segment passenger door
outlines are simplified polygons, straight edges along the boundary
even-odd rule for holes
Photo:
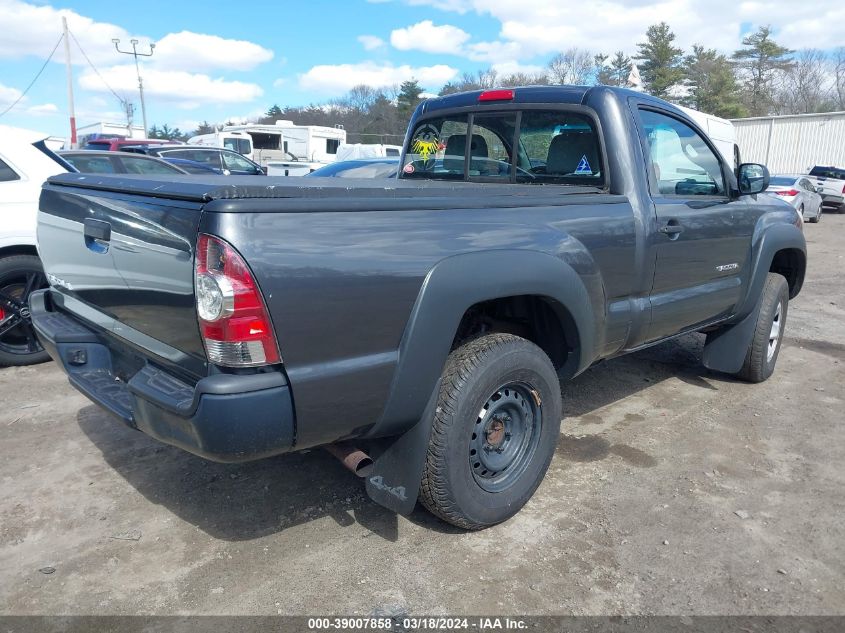
[[[645,148],[649,157],[649,182],[655,208],[657,231],[652,235],[656,256],[654,280],[650,298],[653,315],[646,340],[652,341],[730,314],[740,299],[743,278],[749,261],[751,238],[758,213],[751,211],[745,198],[730,198],[726,174],[730,170],[708,139],[685,121],[668,112],[649,106],[638,109]]]

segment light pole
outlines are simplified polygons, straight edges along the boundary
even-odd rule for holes
[[[116,49],[120,53],[133,55],[135,63],[139,89],[143,123],[144,131],[144,137],[147,138],[147,121],[142,80],[139,68],[138,57],[152,57],[154,50],[155,44],[150,42],[150,53],[138,53],[137,46],[139,42],[137,39],[131,39],[132,51],[122,50],[119,47],[120,39],[112,39]]]

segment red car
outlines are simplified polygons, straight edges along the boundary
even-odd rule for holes
[[[117,151],[126,146],[172,145],[177,143],[172,141],[163,139],[151,139],[102,138],[98,139],[92,139],[87,142],[82,149],[113,151]]]

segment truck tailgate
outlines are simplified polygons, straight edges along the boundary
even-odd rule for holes
[[[195,376],[206,375],[205,355],[199,331],[193,292],[193,255],[202,208],[200,201],[153,198],[47,183],[42,191],[38,222],[39,251],[50,284],[58,294],[62,308],[94,324],[167,364]]]

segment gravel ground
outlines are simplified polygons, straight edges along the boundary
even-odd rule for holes
[[[690,336],[596,366],[562,388],[565,414],[558,451],[545,481],[527,507],[508,523],[477,533],[461,533],[419,509],[409,518],[398,517],[368,501],[361,483],[321,450],[240,465],[212,464],[125,428],[72,389],[54,365],[0,370],[0,614],[367,614],[390,608],[413,614],[845,614],[845,380],[845,215],[826,215],[819,225],[806,225],[811,261],[803,293],[790,306],[786,338],[775,377],[761,385],[748,385],[708,371],[699,364],[702,336]]]

